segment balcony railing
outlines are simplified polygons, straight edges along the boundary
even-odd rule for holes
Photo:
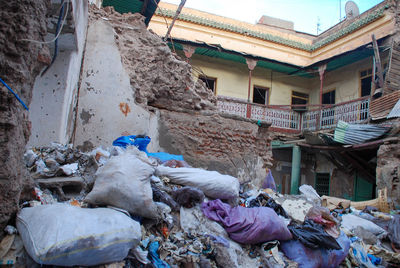
[[[329,129],[335,127],[339,120],[351,123],[356,123],[365,121],[369,116],[369,98],[365,97],[351,101],[328,106],[321,109],[310,110],[302,113],[292,110],[290,106],[268,106],[245,102],[245,101],[232,98],[222,97],[218,97],[218,108],[220,112],[258,120],[271,122],[271,127],[277,131],[299,133],[304,130],[308,130],[313,131],[321,129]]]

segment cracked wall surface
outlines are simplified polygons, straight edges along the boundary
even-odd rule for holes
[[[0,0],[0,18],[0,77],[14,90],[18,93],[23,101],[28,105],[31,99],[34,80],[43,66],[42,60],[49,57],[49,50],[41,44],[21,40],[24,39],[43,41],[47,32],[46,18],[50,0]],[[28,113],[17,100],[2,84],[0,90],[0,151],[0,231],[4,228],[10,218],[17,212],[19,199],[24,188],[29,189],[30,179],[25,166],[22,160],[26,144],[30,134],[30,123],[28,117]]]

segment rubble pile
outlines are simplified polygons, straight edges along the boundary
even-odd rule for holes
[[[89,153],[83,153],[69,146],[57,144],[42,148],[32,148],[25,153],[25,163],[37,183],[32,200],[23,200],[15,222],[5,228],[6,237],[0,243],[0,262],[19,265],[29,265],[33,264],[67,266],[130,267],[343,267],[397,267],[400,263],[400,216],[396,210],[386,213],[368,205],[361,210],[352,207],[350,202],[340,201],[334,207],[327,196],[320,197],[311,186],[305,185],[300,187],[301,196],[282,195],[276,192],[271,174],[265,179],[271,188],[261,189],[249,189],[248,185],[240,185],[236,178],[216,172],[191,167],[179,156],[162,153],[148,153],[139,141],[139,149],[134,146],[116,146],[106,149],[98,148]],[[330,203],[329,208],[321,205]]]

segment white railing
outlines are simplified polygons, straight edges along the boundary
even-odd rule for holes
[[[239,116],[244,117],[246,117],[247,105],[246,103],[235,101],[218,99],[217,106],[219,111],[222,112]]]
[[[224,98],[219,97],[218,102],[218,110],[223,113],[226,113],[249,118],[256,120],[260,120],[270,122],[272,127],[282,129],[301,132],[301,128],[300,124],[301,116],[298,112],[288,109],[280,109],[268,108],[265,106],[251,103],[247,103],[239,100]]]
[[[320,110],[315,110],[317,111],[308,111],[302,114],[302,121],[303,123],[302,128],[303,130],[307,130],[314,131],[318,129],[318,125],[317,123],[319,120]]]
[[[313,131],[318,129],[318,127],[321,129],[329,129],[335,127],[339,120],[344,121],[348,123],[359,123],[365,121],[369,116],[369,98],[361,98],[353,101],[342,103],[328,107],[315,111],[309,111],[303,114],[303,130],[309,130]]]
[[[251,110],[251,119],[260,120],[264,121],[271,122],[271,127],[280,128],[280,129],[301,130],[300,125],[300,116],[301,116],[298,112],[291,110],[274,109],[260,106],[252,105]]]
[[[339,120],[340,120],[350,123],[359,123],[365,121],[369,116],[369,99],[367,97],[326,107],[321,110],[313,110],[301,113],[288,109],[270,108],[266,106],[257,104],[250,103],[240,100],[223,97],[218,97],[218,110],[223,113],[231,114],[256,120],[266,121],[271,123],[271,127],[284,130],[297,131],[299,132],[305,130],[315,131],[319,129],[327,129],[334,128]]]

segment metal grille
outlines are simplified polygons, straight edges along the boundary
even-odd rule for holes
[[[330,178],[330,174],[328,173],[317,173],[316,176],[315,184],[315,188],[317,192],[320,196],[325,195],[329,195]]]

